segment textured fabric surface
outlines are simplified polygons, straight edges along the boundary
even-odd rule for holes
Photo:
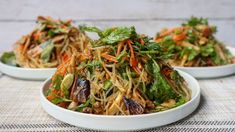
[[[41,106],[40,102],[39,93],[41,86],[42,88],[43,81],[34,81],[22,80],[14,78],[9,77],[5,75],[0,75],[0,131],[81,131],[79,132],[88,131],[93,131],[91,130],[87,130],[70,125],[59,121],[50,116],[45,112]],[[155,130],[164,131],[220,131],[235,131],[235,75],[228,77],[213,79],[198,80],[200,84],[201,90],[201,99],[200,104],[197,110],[187,117],[177,122],[161,127],[142,131],[157,131]]]

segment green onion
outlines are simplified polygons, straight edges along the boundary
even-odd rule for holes
[[[127,52],[123,50],[120,54],[120,55],[116,57],[117,61],[120,62],[121,61],[123,57],[127,56]]]
[[[112,84],[113,85],[111,80],[107,80],[104,82],[104,86],[103,89],[105,90],[109,90],[107,89],[111,88]]]

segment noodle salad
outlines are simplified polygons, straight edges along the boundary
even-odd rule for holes
[[[81,50],[83,45],[88,45],[86,44],[90,42],[88,37],[84,34],[79,31],[78,28],[74,27],[71,20],[65,21],[52,19],[51,17],[47,17],[39,16],[37,20],[37,25],[35,29],[29,34],[24,36],[19,40],[15,43],[13,52],[7,52],[3,54],[1,58],[2,62],[6,63],[6,64],[15,66],[31,68],[49,68],[56,67],[60,64],[67,60],[68,56],[71,56],[73,52],[77,52]]]
[[[171,59],[168,60],[169,63],[174,66],[198,67],[213,66],[217,66],[235,63],[235,59],[222,43],[216,39],[214,35],[216,32],[216,26],[210,26],[207,19],[201,18],[191,17],[187,22],[182,24],[182,26],[170,29],[164,29],[157,34],[155,39],[157,43],[158,43],[163,47],[164,51],[172,55]]]
[[[137,34],[134,27],[119,27],[109,28],[103,31],[96,27],[92,27],[80,26],[80,30],[88,32],[94,32],[98,34],[99,38],[98,40],[94,40],[86,45],[83,46],[83,50],[79,51],[68,58],[67,62],[62,63],[58,68],[56,72],[51,79],[52,81],[46,95],[47,99],[51,102],[61,107],[74,111],[93,114],[110,115],[131,115],[151,113],[162,111],[182,105],[191,99],[191,93],[184,79],[169,65],[162,60],[168,57],[168,54],[165,54],[159,45],[151,38],[147,36]]]

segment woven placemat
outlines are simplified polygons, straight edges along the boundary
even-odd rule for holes
[[[0,78],[0,131],[79,131],[83,132],[92,131],[90,130],[79,128],[59,121],[50,116],[45,112],[41,106],[39,96],[39,92],[42,85],[42,81],[32,81],[16,79],[3,75]],[[142,130],[145,131],[188,131],[235,131],[235,76],[230,76],[223,78],[215,79],[199,80],[200,85],[201,89],[201,99],[200,104],[196,111],[187,117],[179,121],[165,126],[147,130]]]

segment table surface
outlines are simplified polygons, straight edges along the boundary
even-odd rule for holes
[[[121,0],[117,1],[111,0],[88,0],[84,1],[80,0],[59,0],[55,1],[45,0],[24,0],[20,1],[14,0],[0,0],[0,52],[11,49],[13,44],[22,35],[26,34],[32,30],[35,25],[35,20],[38,15],[44,15],[64,19],[73,19],[76,24],[82,24],[95,25],[102,28],[110,26],[136,26],[137,31],[143,33],[153,36],[163,27],[170,27],[177,26],[192,15],[197,16],[207,17],[212,24],[217,25],[218,29],[217,37],[227,45],[235,47],[235,12],[234,10],[235,4],[234,0],[170,0]],[[39,91],[42,85],[43,81],[37,81],[21,80],[0,74],[0,131],[17,131],[21,130],[32,131],[66,131],[92,131],[75,127],[57,120],[47,114],[42,108],[40,104]],[[157,130],[162,131],[219,131],[224,130],[231,131],[235,131],[235,75],[231,75],[223,78],[207,79],[198,80],[201,88],[201,101],[197,110],[189,116],[175,123],[165,126],[148,130],[153,131]]]

